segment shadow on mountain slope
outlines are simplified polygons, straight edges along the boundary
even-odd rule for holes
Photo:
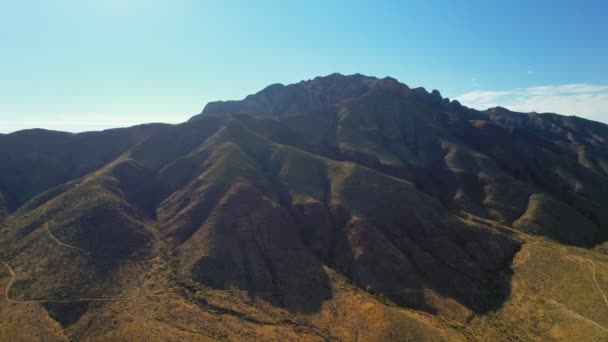
[[[173,176],[180,178],[183,185],[161,203],[158,213],[164,235],[177,243],[183,273],[205,286],[224,291],[242,291],[293,312],[316,312],[332,292],[323,265],[334,268],[363,289],[390,298],[401,305],[433,312],[437,303],[428,298],[430,292],[437,298],[452,298],[476,312],[485,312],[499,306],[509,294],[509,265],[519,245],[510,237],[484,229],[469,227],[448,213],[437,200],[421,193],[410,183],[349,163],[341,163],[321,158],[292,147],[276,144],[248,129],[239,119],[233,118],[188,156],[193,171],[189,178],[168,171],[163,179],[171,184]]]

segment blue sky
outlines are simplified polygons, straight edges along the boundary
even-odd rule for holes
[[[272,83],[290,83],[336,72],[347,74],[360,73],[381,77],[392,76],[409,85],[437,89],[444,95],[480,109],[501,104],[522,111],[554,111],[608,122],[608,1],[518,1],[287,1],[85,0],[0,0],[0,133],[35,127],[72,131],[94,130],[146,122],[182,122],[201,110],[206,102],[224,99],[239,99]]]

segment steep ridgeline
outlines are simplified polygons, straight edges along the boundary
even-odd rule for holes
[[[242,101],[212,102],[191,122],[222,113],[251,114],[274,118],[293,133],[275,137],[280,143],[292,145],[333,159],[351,161],[414,183],[422,191],[437,198],[447,207],[498,221],[530,233],[545,235],[561,242],[589,247],[608,240],[608,188],[608,125],[574,117],[567,117],[555,114],[517,113],[499,107],[480,112],[461,106],[458,102],[442,98],[438,91],[428,93],[422,88],[411,89],[391,78],[379,79],[360,75],[346,76],[334,74],[287,86],[273,85]],[[559,220],[552,215],[561,212],[568,220]]]
[[[597,308],[595,296],[568,296],[576,303],[548,295],[559,292],[570,277],[568,270],[583,267],[596,282],[569,282],[566,288],[573,293],[593,293],[607,281],[601,244],[608,238],[608,130],[604,124],[551,114],[521,114],[498,108],[479,113],[420,88],[413,90],[395,80],[336,74],[287,86],[273,85],[241,101],[210,103],[201,114],[180,125],[146,125],[94,133],[72,134],[35,130],[0,136],[0,284],[5,290],[0,305],[0,338],[105,339],[260,340],[450,340],[536,337],[540,339],[580,328],[540,329],[547,322],[536,312],[567,309],[597,325],[585,334],[601,336],[608,321],[608,314]],[[532,287],[521,285],[538,277],[536,255],[564,254],[542,271],[560,270],[548,286]],[[553,325],[562,324],[563,312],[552,318]]]

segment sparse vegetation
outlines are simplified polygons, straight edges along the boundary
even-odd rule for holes
[[[606,127],[572,118],[514,113],[500,108],[480,113],[420,89],[412,89],[391,79],[333,75],[289,86],[274,85],[241,102],[211,103],[201,115],[182,125],[151,125],[78,135],[32,130],[0,136],[0,295],[0,340],[155,340],[198,341],[229,340],[456,341],[601,340],[608,336],[608,284],[607,227]]]

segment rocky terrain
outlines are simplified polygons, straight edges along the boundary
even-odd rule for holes
[[[428,340],[604,340],[608,334],[608,183],[608,125],[558,114],[518,113],[499,107],[479,112],[421,88],[412,89],[394,79],[334,74],[290,85],[272,85],[241,101],[213,102],[186,123],[175,125],[156,124],[77,134],[32,129],[0,136],[0,247],[0,340],[146,340],[171,341],[244,340],[311,340],[371,341]]]

